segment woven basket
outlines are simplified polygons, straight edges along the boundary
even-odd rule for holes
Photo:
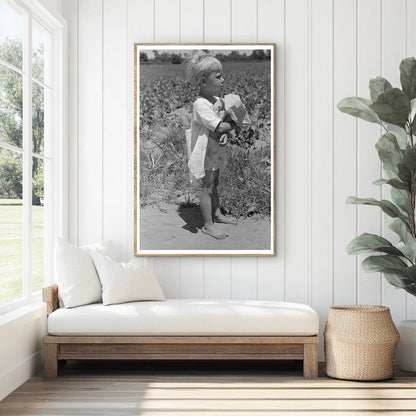
[[[329,308],[328,320],[324,332],[326,371],[327,375],[334,378],[350,380],[384,380],[393,377],[393,361],[395,349],[399,339],[399,333],[392,320],[389,308],[383,306],[354,305],[350,306],[338,306]]]

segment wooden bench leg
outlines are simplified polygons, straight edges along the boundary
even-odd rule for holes
[[[303,367],[304,377],[308,379],[317,378],[318,376],[318,345],[314,343],[310,343],[304,344],[304,352]]]
[[[44,378],[53,379],[58,377],[58,344],[48,343],[44,343],[44,358],[43,356],[44,364]]]

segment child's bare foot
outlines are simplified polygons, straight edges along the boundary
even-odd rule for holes
[[[226,216],[222,214],[217,214],[219,215],[215,215],[214,220],[215,222],[220,223],[228,224],[237,225],[237,219],[231,216]]]
[[[213,224],[214,225],[204,226],[202,228],[202,232],[203,232],[217,239],[221,239],[220,240],[224,239],[229,236],[217,229],[217,227]]]

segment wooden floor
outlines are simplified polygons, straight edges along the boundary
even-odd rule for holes
[[[284,364],[280,362],[275,364],[252,362],[239,363],[203,362],[194,363],[128,362],[70,362],[57,380],[45,380],[40,376],[33,377],[0,403],[0,415],[60,416],[117,415],[182,416],[215,415],[219,416],[320,415],[352,416],[369,415],[416,415],[416,374],[396,371],[393,379],[382,382],[350,382],[331,379],[325,376],[322,366],[320,366],[320,378],[306,381],[302,376],[302,368],[298,362]]]

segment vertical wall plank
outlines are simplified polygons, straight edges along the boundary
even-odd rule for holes
[[[179,42],[180,32],[180,0],[155,0],[155,42],[167,42],[172,43]]]
[[[180,0],[155,0],[155,14],[154,18],[155,24],[155,42],[161,42],[172,43],[179,42],[180,30]],[[157,277],[161,279],[162,283],[166,289],[165,296],[173,298],[180,298],[181,294],[181,259],[178,257],[167,257],[165,258],[155,258],[155,268]]]
[[[230,282],[231,270],[230,259],[226,257],[207,257],[205,260],[205,268],[204,272],[205,278],[205,298],[214,299],[231,299],[231,286]]]
[[[204,0],[180,0],[180,42],[185,43],[194,43],[203,42],[204,32]]]
[[[400,86],[400,77],[399,66],[400,62],[406,55],[406,0],[382,0],[382,36],[383,40],[382,49],[382,75],[394,86]],[[395,322],[406,319],[406,294],[403,290],[398,290],[383,279],[383,286],[382,303],[390,307],[392,316]],[[384,234],[389,241],[395,235],[385,226]],[[382,197],[390,198],[390,191],[386,190]]]
[[[231,2],[231,41],[234,43],[255,43],[257,40],[257,31],[258,27],[257,23],[257,0],[241,0],[235,1],[235,0]]]
[[[275,85],[276,103],[274,103],[276,112],[275,121],[275,161],[276,165],[275,169],[276,217],[276,247],[277,255],[274,257],[259,257],[258,262],[258,298],[268,300],[284,300],[284,294],[284,200],[284,142],[285,138],[284,133],[284,100],[285,84],[284,75],[285,13],[284,0],[260,0],[258,3],[258,43],[276,43],[276,66]]]
[[[128,32],[130,49],[133,50],[133,46],[132,43],[151,43],[155,41],[154,36],[154,0],[128,0]]]
[[[233,43],[255,43],[257,40],[257,0],[240,0],[231,3],[231,14],[232,18],[231,29],[231,38]],[[257,265],[258,259],[254,257],[243,258],[239,257],[231,257],[231,294],[233,299],[257,299]]]
[[[103,0],[103,7],[103,238],[113,240],[117,257],[124,260],[128,249],[126,244],[127,222],[126,214],[127,210],[127,154],[128,139],[126,118],[127,110],[127,89],[126,78],[119,74],[127,74],[128,53],[127,32],[127,0],[123,0],[116,3],[110,0]]]
[[[370,79],[381,75],[381,0],[370,0],[363,2],[358,2],[358,25],[357,29],[358,39],[358,51],[357,76],[358,96],[368,98],[370,97],[368,85]],[[382,133],[380,126],[360,120],[358,120],[357,149],[358,179],[358,196],[363,197],[371,197],[379,200],[381,196],[381,188],[374,185],[373,181],[381,176],[381,167],[379,158],[374,146]],[[358,255],[358,281],[357,302],[363,304],[381,304],[381,277],[379,273],[366,273],[361,266],[361,262],[369,255]],[[357,234],[368,233],[381,234],[381,210],[376,207],[358,206]]]
[[[188,298],[195,299],[204,298],[204,259],[200,257],[182,257],[180,264],[180,298]]]
[[[180,0],[180,41],[185,43],[187,42],[191,43],[202,42],[204,37],[203,28],[204,15],[203,0]],[[181,298],[204,298],[204,259],[201,257],[183,257],[181,260],[180,276]]]
[[[211,43],[227,43],[231,42],[230,33],[231,35],[231,0],[211,0],[209,1],[204,1],[204,42]]]
[[[309,147],[308,126],[309,101],[308,68],[308,0],[294,0],[286,3],[285,67],[285,91],[291,91],[285,97],[285,166],[285,301],[308,302],[309,270],[309,191],[308,151]]]
[[[204,42],[209,43],[230,43],[231,39],[231,0],[211,0],[209,1],[204,1]],[[208,256],[205,260],[204,278],[205,298],[218,298],[227,299],[231,297],[231,259],[226,257],[214,258]]]
[[[326,318],[329,308],[332,304],[332,284],[333,262],[332,256],[333,238],[333,212],[332,208],[333,194],[333,115],[334,111],[333,92],[333,0],[314,0],[311,12],[310,22],[311,70],[311,164],[310,168],[311,182],[311,292],[310,298],[313,307],[321,316]],[[320,319],[321,333],[322,334],[326,319]],[[323,341],[319,347],[321,361],[323,358]]]
[[[416,57],[416,26],[414,23],[414,16],[416,16],[416,2],[413,0],[407,0],[407,20],[406,24],[407,32],[407,46],[406,57]],[[416,319],[416,297],[409,294],[407,294],[407,312],[406,319]]]
[[[68,240],[74,244],[78,244],[78,237],[77,233],[78,227],[78,190],[77,188],[78,180],[78,94],[77,90],[78,80],[78,3],[71,0],[63,0],[62,7],[62,14],[66,19],[68,23],[68,90],[69,94],[68,99],[68,191]]]
[[[416,14],[416,2],[413,0],[407,0],[406,3],[407,12],[406,13],[406,19],[407,39],[406,46],[407,44],[406,57],[416,57],[416,26],[414,23],[414,17]]]
[[[231,267],[231,299],[248,299],[257,300],[257,276],[258,272],[257,267],[257,258],[249,257],[244,257],[240,258],[232,258]]]
[[[102,2],[95,0],[78,1],[78,68],[82,68],[78,73],[78,211],[78,244],[90,243],[102,239],[102,213],[103,205],[102,190],[103,186],[102,165],[102,24]]]
[[[126,234],[127,258],[130,258],[134,252],[134,115],[134,43],[150,43],[154,42],[154,4],[153,0],[143,0],[139,1],[133,0],[128,0],[128,55],[127,78],[128,82],[127,86],[128,112],[126,116],[128,129],[127,142],[127,208],[127,225],[128,229]]]
[[[166,298],[180,298],[181,291],[180,280],[179,278],[180,274],[180,263],[178,258],[164,257],[159,258],[154,258],[154,271],[157,278],[164,293]]]
[[[334,176],[333,180],[334,192],[334,244],[333,248],[334,258],[334,291],[333,296],[334,304],[355,304],[357,300],[356,267],[357,261],[355,256],[348,256],[346,252],[346,246],[356,235],[356,208],[345,203],[348,196],[356,194],[356,120],[352,117],[335,110],[334,117]],[[334,0],[334,102],[335,106],[341,99],[350,96],[355,96],[357,92],[356,85],[356,2],[352,1]]]

